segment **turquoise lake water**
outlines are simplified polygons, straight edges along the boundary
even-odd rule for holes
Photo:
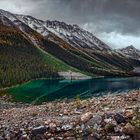
[[[105,95],[109,93],[113,94],[117,92],[119,92],[131,90],[140,88],[140,78],[138,77],[134,77],[132,78],[101,78],[86,80],[77,80],[73,81],[67,80],[36,80],[31,82],[9,90],[8,92],[12,95],[13,99],[17,101],[21,101],[27,103],[40,103],[48,101],[52,101],[57,99],[61,99],[60,100],[65,98],[72,99],[76,97],[77,95],[81,98],[83,99],[92,97],[93,96],[100,96]]]

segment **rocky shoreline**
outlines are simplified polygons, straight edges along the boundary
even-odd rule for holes
[[[84,74],[77,72],[69,71],[67,72],[58,72],[59,76],[64,77],[64,79],[71,80],[83,80],[92,79],[92,77],[90,76],[88,76]]]
[[[44,103],[43,105],[33,105],[13,104],[8,106],[4,106],[0,108],[0,140],[140,140],[140,93],[137,89],[137,91],[132,91],[128,94],[114,95],[96,98],[94,97],[90,99],[85,100],[81,100],[78,98],[72,101],[66,100],[60,102],[56,101],[48,103]]]

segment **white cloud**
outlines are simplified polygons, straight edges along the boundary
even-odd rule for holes
[[[37,8],[38,3],[34,2],[35,1],[25,0],[0,0],[0,9],[6,10],[14,13],[23,14],[27,14],[34,10],[36,8]]]
[[[109,33],[105,33],[99,34],[99,37],[110,45],[115,48],[120,48],[125,47],[131,45],[132,45],[137,48],[140,49],[140,36],[123,35],[122,35],[118,33],[113,32]]]
[[[109,33],[101,31],[100,30],[99,26],[92,23],[87,23],[83,25],[83,28],[89,31],[90,32],[92,32],[95,36],[99,38],[110,46],[110,47],[115,48],[122,48],[126,47],[130,45],[132,45],[137,48],[140,49],[140,35],[136,36],[131,35],[123,34],[120,33],[115,31],[115,27],[114,30],[114,32],[109,32]]]
[[[139,24],[137,24],[139,20],[137,13],[136,14],[134,9],[133,11],[135,15],[136,16],[131,17],[131,11],[130,13],[126,11],[127,15],[122,14],[118,13],[120,12],[119,8],[112,4],[112,1],[110,4],[116,8],[116,13],[114,13],[111,17],[110,12],[111,9],[106,9],[108,10],[103,13],[98,15],[98,6],[100,6],[100,2],[99,4],[92,7],[91,8],[92,4],[88,5],[89,9],[88,8],[83,10],[83,5],[76,0],[66,1],[68,0],[0,0],[0,9],[3,9],[14,13],[21,14],[26,14],[32,15],[38,18],[46,20],[46,19],[59,20],[70,23],[75,23],[83,25],[83,28],[94,34],[109,45],[115,48],[125,47],[131,45],[135,46],[135,47],[140,49],[140,39]],[[85,0],[86,4],[93,2],[92,0]],[[135,5],[138,9],[137,8],[136,13],[140,8],[139,9],[139,4],[135,4]],[[125,9],[132,8],[131,5],[127,5],[129,6]],[[123,2],[120,0],[118,0],[118,3],[119,3]],[[74,8],[78,6],[79,8],[79,9]],[[84,14],[81,14],[82,10]],[[116,2],[117,4],[117,1],[113,0]],[[75,5],[78,3],[79,5]],[[81,10],[80,8],[80,4],[81,6]]]

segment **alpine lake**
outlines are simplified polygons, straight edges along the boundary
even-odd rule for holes
[[[8,94],[12,95],[12,97],[14,101],[18,101],[26,103],[40,103],[48,101],[60,100],[65,99],[73,99],[77,97],[81,99],[85,99],[90,98],[94,96],[96,97],[111,94],[121,93],[122,94],[127,92],[131,90],[139,89],[140,87],[140,77],[120,78],[115,78],[97,78],[86,80],[35,80],[17,87],[12,88],[8,90]]]

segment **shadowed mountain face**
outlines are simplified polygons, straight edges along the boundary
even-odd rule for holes
[[[12,79],[17,79],[18,75],[24,77],[21,81],[17,82],[18,80],[10,80],[9,85],[12,83],[16,84],[22,82],[33,79],[38,78],[44,77],[57,76],[57,72],[70,70],[75,71],[83,72],[87,74],[93,75],[108,76],[128,76],[139,75],[138,73],[134,73],[133,69],[140,66],[140,61],[131,57],[126,56],[123,51],[116,51],[112,49],[107,45],[99,39],[92,34],[82,29],[76,25],[70,25],[63,22],[55,21],[43,21],[30,16],[18,15],[2,10],[0,10],[0,54],[3,58],[0,64],[0,68],[1,76],[6,69],[11,67],[13,63],[18,64],[13,67],[13,73],[17,73],[14,71],[18,71],[16,78],[11,76]],[[32,77],[32,70],[37,71]],[[19,74],[20,69],[22,69],[23,73]],[[2,82],[4,77],[0,77],[0,79]],[[21,66],[22,62],[24,62],[23,66]],[[10,77],[7,76],[7,80]],[[2,87],[5,84],[1,84]],[[34,66],[31,68],[32,64]],[[8,57],[11,56],[12,58]],[[8,62],[8,64],[5,63]]]

